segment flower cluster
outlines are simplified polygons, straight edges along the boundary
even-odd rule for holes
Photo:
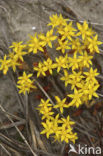
[[[26,46],[26,45],[21,44],[24,42],[14,42],[13,42],[11,47],[10,45],[10,50],[12,47],[12,51],[8,53],[10,54],[6,55],[5,55],[3,59],[0,59],[0,64],[1,62],[0,69],[1,70],[2,70],[4,75],[8,73],[7,72],[10,66],[12,68],[14,72],[16,71],[16,67],[21,65],[20,62],[21,61],[19,60],[24,61],[23,56],[27,54],[28,53],[24,51],[24,50]]]
[[[33,54],[37,54],[39,52],[44,55],[43,60],[38,62],[34,62],[32,66],[32,73],[37,73],[37,78],[52,75],[54,74],[54,70],[60,76],[60,80],[65,84],[65,87],[72,88],[68,92],[66,97],[62,100],[57,96],[55,96],[55,105],[52,105],[48,99],[46,101],[42,99],[38,109],[42,117],[43,122],[42,123],[44,129],[41,134],[45,133],[47,137],[52,136],[55,140],[68,142],[71,141],[75,142],[77,138],[77,134],[73,132],[73,128],[74,122],[70,121],[69,115],[66,117],[60,117],[59,114],[55,115],[54,109],[58,110],[60,114],[65,115],[63,114],[65,109],[69,109],[69,107],[74,107],[78,108],[83,104],[89,105],[89,101],[94,97],[96,98],[99,96],[96,92],[100,85],[99,84],[96,78],[99,73],[94,67],[92,61],[93,57],[95,53],[99,53],[99,45],[103,44],[98,39],[98,35],[93,29],[89,27],[86,21],[83,22],[83,24],[77,23],[73,26],[73,22],[63,18],[61,14],[59,16],[56,14],[50,16],[50,21],[47,25],[51,28],[45,33],[35,34],[34,36],[30,36],[30,40],[25,44],[22,42],[13,42],[10,47],[10,51],[8,55],[5,55],[3,59],[0,59],[0,70],[2,70],[5,75],[11,66],[15,73],[17,65],[19,68],[22,62],[23,63],[25,59],[25,55],[33,53]],[[19,93],[24,93],[28,92],[29,93],[31,89],[36,88],[34,84],[33,84],[35,80],[31,80],[32,74],[27,74],[23,71],[23,75],[18,78],[17,86],[19,89]],[[51,57],[48,51],[51,47],[53,55]],[[69,103],[67,102],[69,97]],[[55,55],[54,54],[55,51]]]
[[[71,98],[71,102],[67,103],[65,97],[62,101],[58,96],[55,97],[56,101],[56,102],[55,106],[46,107],[47,108],[45,112],[45,107],[40,107],[39,108],[40,113],[43,115],[42,120],[45,118],[45,122],[42,122],[44,129],[41,133],[42,134],[46,133],[47,138],[49,138],[49,136],[54,136],[55,140],[68,142],[71,141],[75,142],[77,138],[76,134],[72,132],[71,133],[72,127],[69,120],[69,116],[66,118],[60,119],[59,115],[58,115],[54,117],[53,108],[59,110],[62,115],[64,111],[64,108],[69,108],[70,106],[77,107],[77,108],[83,104],[89,105],[89,100],[90,100],[94,97],[98,97],[98,94],[96,92],[99,87],[99,84],[95,77],[99,75],[98,74],[97,69],[93,69],[93,65],[92,61],[94,53],[99,53],[99,50],[98,45],[102,44],[102,42],[98,41],[98,35],[90,28],[85,20],[83,24],[81,24],[77,23],[77,28],[73,28],[73,22],[68,22],[68,20],[63,18],[62,15],[58,16],[57,17],[57,14],[50,17],[50,23],[47,25],[51,26],[57,37],[55,42],[57,43],[55,44],[57,52],[61,53],[61,55],[54,60],[50,62],[47,69],[46,66],[47,64],[41,62],[38,63],[38,67],[34,67],[34,70],[38,71],[37,72],[37,77],[42,76],[40,75],[46,76],[46,73],[48,69],[51,75],[53,74],[52,70],[57,70],[57,73],[62,73],[59,75],[62,75],[60,79],[65,82],[65,86],[66,88],[69,84],[71,86],[71,90],[72,94],[68,94],[67,97]],[[61,121],[64,121],[68,123],[67,129]],[[47,115],[49,115],[47,119],[44,117],[46,116],[46,111],[48,112]],[[47,43],[45,46],[48,47]],[[40,68],[41,72],[39,70]],[[42,114],[41,112],[42,109]]]
[[[37,67],[33,66],[35,67],[33,69],[37,71],[37,77],[39,77],[41,75],[46,76],[46,73],[48,70],[50,74],[52,74],[52,70],[57,66],[54,64],[53,65],[53,61],[49,58],[43,62],[39,62]]]
[[[54,141],[63,141],[67,143],[70,141],[73,141],[71,142],[75,143],[75,141],[78,137],[77,138],[77,133],[74,133],[73,131],[73,127],[75,123],[76,122],[71,121],[69,116],[68,114],[67,118],[63,117],[60,118],[60,116],[58,113],[56,116],[53,110],[53,109],[60,108],[60,112],[63,113],[63,108],[67,108],[68,106],[66,102],[66,98],[65,97],[62,101],[58,96],[55,97],[56,101],[56,105],[53,106],[50,102],[49,99],[45,100],[41,99],[41,103],[39,104],[38,108],[37,108],[42,116],[42,121],[43,119],[42,124],[44,129],[41,132],[41,134],[46,134],[47,138],[52,137],[56,140]]]
[[[29,90],[37,87],[34,85],[33,86],[34,80],[29,79],[31,78],[33,74],[28,74],[28,75],[24,72],[23,71],[23,75],[18,77],[19,80],[17,82],[18,85],[17,86],[20,90],[19,89],[19,93],[24,93],[24,95],[27,91],[28,93],[31,91]]]
[[[4,75],[6,74],[9,69],[9,67],[13,67],[12,68],[14,72],[16,71],[16,67],[19,66],[21,66],[21,64],[24,60],[23,56],[27,54],[27,52],[25,50],[27,46],[28,45],[24,45],[23,42],[13,42],[11,46],[10,45],[10,49],[12,49],[12,52],[9,52],[9,54],[4,56],[4,59],[0,59],[1,65],[0,70],[2,70]],[[29,90],[37,87],[34,85],[33,84],[34,81],[29,79],[31,78],[30,77],[34,74],[28,74],[28,75],[24,72],[23,71],[23,76],[18,77],[19,81],[18,79],[17,85],[18,83],[17,87],[19,88],[19,93],[24,93],[24,95],[27,91],[28,93],[31,91]]]
[[[74,106],[79,107],[82,103],[88,104],[88,101],[92,99],[93,96],[98,98],[96,91],[99,87],[99,83],[96,79],[97,74],[98,76],[97,70],[92,67],[93,66],[92,62],[93,56],[95,53],[99,53],[99,50],[98,45],[102,44],[102,42],[98,41],[98,35],[90,28],[85,20],[83,24],[77,23],[77,28],[73,28],[73,22],[68,22],[68,20],[63,18],[62,15],[58,16],[57,15],[57,14],[50,17],[50,22],[48,25],[52,27],[51,31],[53,32],[54,31],[56,35],[52,36],[56,41],[56,48],[57,52],[61,52],[61,56],[54,58],[56,59],[52,61],[49,57],[46,61],[37,63],[39,64],[33,69],[37,71],[37,77],[42,76],[40,75],[46,76],[46,72],[49,71],[50,74],[53,74],[52,70],[56,69],[58,73],[63,70],[64,74],[65,75],[62,75],[60,79],[65,82],[65,87],[66,87],[71,84],[71,89],[73,92],[73,94],[69,95],[70,94],[66,95],[71,98],[70,106]],[[50,48],[53,46],[51,46],[46,43],[45,42],[45,47],[49,46]],[[90,72],[94,73],[96,74],[90,74],[92,73]],[[92,77],[90,78],[87,77]],[[75,98],[77,97],[78,99]]]

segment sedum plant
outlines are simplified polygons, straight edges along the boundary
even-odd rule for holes
[[[37,79],[48,76],[54,74],[54,70],[58,72],[56,73],[60,76],[60,80],[64,83],[65,87],[71,86],[71,90],[72,91],[68,90],[67,96],[62,99],[55,95],[55,99],[54,106],[50,101],[50,99],[41,99],[40,103],[37,109],[41,115],[43,130],[42,129],[41,134],[46,134],[46,138],[53,137],[55,141],[63,141],[67,143],[71,141],[74,143],[78,137],[76,132],[74,132],[73,127],[75,126],[75,122],[71,120],[69,114],[65,118],[64,110],[73,107],[79,108],[83,104],[89,105],[89,101],[94,97],[98,98],[98,94],[96,92],[99,87],[99,84],[96,78],[99,74],[93,66],[92,60],[95,53],[99,53],[99,47],[97,47],[103,43],[98,40],[98,35],[93,29],[89,27],[86,21],[83,22],[83,24],[78,23],[74,26],[72,21],[63,18],[62,15],[53,14],[50,18],[50,22],[48,23],[49,29],[46,34],[41,33],[39,34],[35,33],[34,36],[30,36],[30,40],[25,44],[22,42],[13,42],[11,46],[10,45],[10,50],[9,54],[4,56],[4,58],[0,59],[0,70],[2,70],[4,75],[6,75],[9,69],[12,68],[14,72],[22,66],[25,61],[24,55],[27,55],[40,53],[44,54],[44,60],[32,65],[32,73],[23,71],[23,74],[18,77],[17,85],[19,92],[24,94],[29,92],[36,88],[35,81],[33,74],[34,70],[37,74]],[[50,48],[55,48],[57,54],[54,60],[50,57],[48,52]],[[54,56],[54,49],[52,52]],[[68,97],[69,99],[70,102],[68,102]]]

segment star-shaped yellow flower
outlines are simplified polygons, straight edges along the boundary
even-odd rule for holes
[[[40,134],[46,134],[46,135],[48,139],[50,135],[53,134],[53,128],[52,130],[53,124],[50,120],[47,119],[46,122],[42,122],[42,124],[44,128],[41,132]]]
[[[64,142],[69,143],[69,141],[71,141],[75,143],[75,140],[78,138],[76,133],[73,133],[70,127],[67,128],[63,127],[61,129],[61,134],[60,135],[61,141],[66,141]]]
[[[70,116],[68,115],[66,119],[64,118],[61,119],[62,127],[68,128],[69,126],[71,129],[72,131],[72,127],[70,127],[76,123],[72,121],[70,121]]]
[[[66,21],[68,21],[66,18],[65,20],[61,14],[59,16],[56,14],[52,14],[54,15],[50,16],[50,24],[49,22],[48,26],[52,26],[52,28],[54,28],[58,26],[62,26],[66,25]]]
[[[57,69],[57,73],[58,72],[62,69],[60,68],[68,68],[68,56],[66,54],[63,58],[63,56],[59,56],[58,59],[56,56],[56,61],[55,65]]]
[[[91,35],[91,33],[92,32],[88,31],[88,25],[86,21],[84,21],[82,26],[80,23],[77,23],[77,27],[79,31],[77,34],[77,36],[83,35],[82,36],[83,41],[86,37]]]
[[[40,43],[43,47],[47,45],[51,48],[52,48],[52,41],[56,40],[57,36],[54,36],[53,33],[53,29],[52,29],[45,34],[47,35],[41,34],[38,36],[41,41],[40,42]]]
[[[57,65],[53,64],[53,61],[49,58],[47,60],[42,63],[45,65],[44,69],[45,67],[45,71],[49,71],[50,73],[51,74],[52,74],[52,70],[57,67],[55,66]]]
[[[16,71],[16,66],[18,66],[22,64],[18,63],[16,59],[14,59],[10,61],[10,68],[11,66],[14,72]]]
[[[72,57],[69,57],[68,61],[69,65],[69,69],[71,66],[72,70],[74,70],[79,68],[79,66],[80,60],[78,59],[76,53],[75,53],[72,59]]]
[[[10,64],[11,60],[6,58],[8,57],[5,55],[3,59],[0,59],[0,70],[2,70],[4,75],[6,74],[10,66]]]
[[[66,53],[64,52],[68,49],[70,49],[70,47],[68,43],[68,40],[64,41],[63,41],[59,39],[58,42],[59,44],[57,48],[55,49],[57,50],[61,50],[62,53]]]
[[[71,88],[72,90],[76,88],[74,87],[76,87],[80,88],[81,86],[81,82],[84,77],[81,72],[77,72],[73,71],[73,74],[70,74],[69,77],[68,83],[71,84]]]
[[[27,91],[29,93],[31,91],[29,90],[37,87],[33,84],[35,82],[29,78],[31,78],[33,74],[28,74],[28,75],[24,72],[23,71],[23,75],[19,77],[18,78],[17,85],[18,83],[17,87],[19,88],[19,93],[21,93],[25,94]]]
[[[78,57],[78,58],[80,61],[80,67],[85,67],[89,68],[90,66],[91,64],[92,66],[92,61],[91,61],[93,57],[93,56],[88,55],[86,51],[84,51],[81,56]]]
[[[66,99],[65,97],[62,101],[58,96],[55,96],[56,102],[56,106],[55,104],[54,108],[59,108],[61,113],[63,113],[63,108],[67,108],[68,107],[66,103]]]
[[[19,51],[21,51],[25,49],[26,48],[26,44],[23,44],[22,40],[21,42],[13,42],[11,46],[8,48],[12,48],[13,50],[13,51],[17,53]]]
[[[69,24],[66,24],[64,28],[62,29],[64,30],[60,30],[58,31],[61,36],[61,39],[64,40],[65,39],[72,40],[72,37],[76,36],[75,35],[75,31],[77,31],[74,27],[73,29],[72,22],[69,22]]]
[[[46,72],[47,69],[46,69],[44,64],[41,62],[39,62],[37,67],[32,68],[37,71],[37,77],[39,77],[41,75],[46,76],[45,72]]]
[[[42,46],[40,41],[37,37],[37,34],[33,35],[35,36],[30,36],[31,39],[28,43],[28,52],[33,52],[35,54],[39,51],[44,52],[43,46]]]
[[[84,74],[86,77],[86,81],[90,82],[91,81],[97,82],[96,78],[94,78],[100,74],[98,72],[97,74],[97,69],[95,69],[93,70],[92,66],[88,72],[84,72]]]
[[[99,53],[99,50],[98,45],[101,45],[103,43],[100,41],[98,41],[98,35],[95,35],[95,36],[91,38],[89,36],[88,40],[89,44],[88,42],[88,49],[91,51],[89,52],[93,54],[94,52]]]
[[[82,54],[82,53],[85,48],[85,47],[81,42],[79,38],[75,38],[77,39],[74,39],[69,43],[74,51],[76,52],[74,53],[78,53]]]
[[[81,96],[82,98],[83,93],[75,88],[74,90],[74,94],[69,94],[68,96],[72,98],[72,101],[67,105],[72,106],[76,106],[78,108],[82,103]]]

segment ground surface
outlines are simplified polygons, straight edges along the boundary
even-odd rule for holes
[[[78,20],[81,21],[86,20],[90,22],[94,29],[98,32],[100,40],[103,41],[103,0],[0,0],[0,54],[1,56],[6,53],[8,53],[8,47],[11,45],[12,41],[27,41],[29,37],[29,34],[33,34],[36,32],[45,32],[46,30],[46,24],[48,23],[49,17],[52,13],[62,13],[64,17],[67,17],[74,20]],[[13,114],[19,114],[20,112],[20,116],[22,116],[22,112],[20,103],[17,91],[15,87],[15,84],[12,83],[10,75],[4,76],[0,72],[0,105],[2,105],[5,110]],[[50,143],[44,137],[41,139],[36,127],[35,126],[31,127],[31,133],[35,128],[35,132],[37,136],[37,142],[35,143],[35,137],[33,140],[32,147],[34,142],[40,149],[45,151],[46,152],[53,153],[55,150],[58,154],[59,149],[63,146],[61,145],[56,145],[56,149],[53,146],[51,149]],[[20,151],[14,148],[14,152],[13,150],[12,143],[9,149],[9,153],[2,147],[6,147],[5,142],[5,141],[3,142],[3,138],[4,137],[0,134],[0,140],[1,138],[2,142],[5,144],[0,144],[1,145],[0,150],[0,156],[4,156],[9,155],[12,153],[11,155],[15,155],[22,156],[26,154],[23,154],[21,149],[20,147]],[[96,67],[101,71],[101,75],[103,75],[103,56],[101,51],[101,55],[96,56],[96,63],[97,61]],[[7,129],[7,127],[3,129],[7,134],[8,138],[9,136],[14,137],[15,133],[17,133],[12,130],[10,132],[8,127]],[[4,113],[0,110],[0,117],[1,127],[3,123],[7,118]],[[30,112],[34,106],[34,103],[32,98],[31,103]],[[37,122],[35,121],[37,120],[33,120],[33,115],[31,115],[31,122]],[[37,119],[37,115],[35,111],[33,113],[36,119]],[[35,106],[39,103],[38,99],[36,102],[35,100]],[[25,97],[23,97],[24,102],[25,104]],[[45,140],[45,144],[45,148],[43,142]],[[26,155],[32,155],[30,153]],[[39,124],[37,124],[38,128]],[[86,111],[84,114],[87,113]],[[2,132],[2,129],[0,133]],[[30,124],[33,125],[32,123]],[[45,153],[44,156],[46,155]],[[63,155],[65,154],[60,154]]]

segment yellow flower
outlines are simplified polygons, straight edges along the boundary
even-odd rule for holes
[[[75,124],[75,122],[71,121],[70,120],[70,116],[68,115],[66,119],[64,118],[61,119],[62,127],[66,128],[70,127],[69,128],[71,128],[72,131],[72,127],[71,126]]]
[[[52,48],[52,43],[51,42],[55,40],[56,40],[57,36],[54,36],[53,33],[53,29],[52,29],[46,33],[46,37],[44,34],[40,34],[39,37],[39,38],[41,41],[40,42],[43,47],[47,45],[51,48]]]
[[[18,60],[13,59],[15,60],[11,59],[10,62],[10,67],[12,67],[14,72],[16,71],[16,66],[19,66],[21,64],[16,61]]]
[[[46,107],[51,106],[53,105],[51,104],[49,99],[46,100],[46,101],[42,99],[41,100],[41,101],[39,105],[39,107],[43,107],[48,106]]]
[[[64,142],[69,143],[69,141],[73,141],[71,142],[75,143],[75,141],[78,137],[77,138],[77,134],[72,132],[70,127],[67,128],[63,127],[61,129],[61,135],[60,133],[61,141],[66,141]]]
[[[89,98],[89,100],[91,100],[93,96],[98,98],[99,97],[97,93],[96,92],[99,87],[99,84],[95,85],[94,85],[90,88],[89,88],[88,92],[89,96],[88,94]]]
[[[83,93],[75,88],[74,90],[74,94],[67,95],[73,99],[68,105],[71,106],[76,106],[78,108],[82,103],[81,98],[83,94]]]
[[[66,24],[67,23],[65,22],[69,20],[63,18],[61,14],[59,16],[56,14],[54,14],[48,18],[50,18],[50,24],[49,22],[48,26],[52,26],[52,28],[54,28],[58,26],[62,26]]]
[[[23,76],[18,77],[19,80],[23,82],[27,82],[25,81],[31,82],[30,78],[31,78],[33,74],[28,74],[28,75],[24,72],[23,71]]]
[[[69,65],[69,68],[72,67],[72,70],[78,69],[80,61],[77,57],[77,55],[75,53],[72,59],[70,56],[68,61]]]
[[[57,114],[56,117],[52,118],[51,120],[53,124],[53,128],[52,126],[53,131],[55,134],[55,135],[59,137],[60,132],[60,128],[59,123],[61,123],[61,120],[59,118],[59,114]]]
[[[17,60],[21,59],[19,60],[24,61],[23,57],[26,53],[27,55],[27,53],[20,50],[19,52],[18,50],[14,56],[14,59]]]
[[[43,46],[42,46],[40,41],[37,37],[37,34],[35,34],[35,35],[30,37],[31,39],[29,42],[28,47],[28,49],[29,47],[28,52],[33,52],[35,55],[38,51],[38,50],[42,52],[44,52]]]
[[[8,57],[6,56],[5,54],[4,59],[0,59],[0,70],[2,70],[4,75],[7,73],[8,69],[10,66],[10,60],[6,58]]]
[[[83,84],[80,90],[83,94],[82,98],[82,102],[83,101],[87,103],[89,99],[90,100],[91,100],[93,96],[98,98],[99,97],[97,93],[96,92],[100,85],[99,84],[94,82],[95,81],[90,81],[92,82],[84,82],[84,86]]]
[[[57,26],[58,24],[58,15],[57,14],[53,14],[53,15],[49,17],[50,21],[51,21],[48,25],[48,26],[52,26],[53,28]]]
[[[73,71],[73,74],[70,74],[69,77],[68,83],[71,84],[71,88],[72,90],[76,88],[74,87],[79,87],[77,88],[81,87],[81,82],[84,77],[81,73],[82,72],[77,72]]]
[[[52,70],[56,67],[55,64],[54,65],[52,61],[49,57],[47,60],[42,63],[46,66],[44,67],[46,72],[48,69],[51,75],[52,74]]]
[[[89,44],[88,42],[88,48],[90,51],[90,53],[94,53],[95,52],[99,53],[99,50],[98,45],[101,45],[103,43],[100,41],[98,41],[98,35],[95,35],[95,36],[91,38],[89,36],[88,40]]]
[[[53,134],[55,135],[53,136],[55,139],[55,141],[59,139],[60,137],[59,138],[60,130],[59,123],[61,123],[61,120],[59,118],[59,114],[57,114],[56,117],[52,118],[51,120],[47,119],[46,120],[45,124],[43,121],[42,124],[45,129],[41,132],[41,134],[45,134],[45,132],[48,139],[50,135]]]
[[[92,81],[96,82],[98,81],[94,78],[100,74],[98,72],[97,74],[97,69],[93,70],[92,66],[88,72],[84,72],[84,74],[86,77],[86,81],[90,81],[88,82]]]
[[[56,102],[56,106],[55,104],[54,108],[59,108],[61,113],[63,113],[63,108],[67,108],[68,106],[66,103],[66,99],[65,97],[62,101],[58,96],[55,96]]]
[[[58,72],[62,69],[60,68],[68,68],[68,56],[66,54],[65,57],[61,56],[58,57],[60,58],[56,58],[56,62],[55,65],[57,69],[57,73]]]
[[[27,54],[28,53],[23,51],[19,51],[14,55],[14,59],[17,60],[21,60],[23,62],[24,61],[23,56]]]
[[[92,32],[88,31],[88,25],[86,21],[84,21],[82,26],[80,23],[77,23],[77,27],[79,31],[77,34],[77,36],[83,35],[82,36],[83,41],[86,37],[91,35],[91,33]]]
[[[11,53],[9,53],[10,58],[14,60],[15,59],[16,60],[21,59],[19,60],[23,61],[23,56],[27,54],[28,53],[23,50],[26,48],[26,45],[21,44],[24,42],[20,41],[22,42],[13,42],[11,46],[9,47],[13,49],[13,52]]]
[[[42,130],[40,134],[46,134],[46,136],[48,139],[50,135],[53,134],[53,128],[52,130],[53,124],[50,120],[47,119],[46,122],[42,122],[42,124],[44,128],[44,130]]]
[[[24,42],[20,41],[22,42],[13,42],[11,46],[8,48],[12,48],[14,52],[18,53],[16,52],[21,51],[26,48],[26,45],[21,44]]]
[[[77,39],[73,39],[69,44],[73,47],[71,48],[76,52],[74,53],[78,53],[82,54],[82,53],[85,48],[85,46],[81,43],[79,38],[75,38]]]
[[[53,112],[52,111],[52,107],[48,107],[46,105],[43,109],[43,107],[39,109],[39,111],[43,116],[42,115],[42,120],[47,119],[52,119],[53,117],[51,116],[55,113]]]
[[[68,40],[64,41],[63,41],[59,39],[58,38],[59,46],[55,49],[57,50],[61,50],[62,53],[65,53],[66,49],[70,49],[69,45],[68,44]]]
[[[37,77],[39,77],[41,75],[46,76],[45,71],[46,73],[46,69],[44,64],[40,62],[39,62],[37,67],[32,68],[37,71]]]
[[[67,144],[70,140],[69,139],[71,138],[71,134],[69,133],[71,133],[71,129],[70,128],[66,129],[67,128],[62,128],[61,131],[61,136],[60,134],[61,140],[61,141],[65,141]]]
[[[53,117],[51,116],[55,113],[50,111],[52,110],[52,105],[53,104],[51,104],[49,99],[46,100],[46,101],[42,99],[41,100],[41,101],[37,109],[38,111],[39,109],[40,114],[44,115],[42,116],[42,120],[47,119],[52,119]]]
[[[20,56],[20,53],[16,54],[18,55],[14,54],[17,52],[11,51],[13,52],[9,52],[8,56],[10,59],[10,67],[12,67],[14,72],[16,71],[16,66],[18,66],[22,64],[18,63],[18,57],[21,61],[22,60],[23,62],[22,51]],[[21,56],[21,59],[20,58]]]
[[[86,51],[85,50],[83,54],[82,52],[82,55],[77,58],[80,60],[80,67],[85,67],[89,68],[90,66],[91,64],[92,66],[92,61],[90,60],[94,57],[89,55],[88,55]]]
[[[81,91],[81,93],[83,93],[83,96],[82,96],[82,101],[85,101],[83,100],[83,97],[84,99],[87,98],[87,101],[90,98],[88,97],[89,92],[88,89],[90,88],[88,87],[88,83],[85,82],[85,80],[83,80],[81,81],[80,91]],[[85,98],[84,97],[85,97]]]
[[[55,126],[56,123],[57,124],[62,123],[60,119],[59,118],[59,114],[58,114],[53,118],[51,120]]]
[[[68,23],[70,24],[66,24],[64,28],[62,29],[64,30],[58,31],[61,36],[61,38],[62,40],[67,39],[72,40],[72,37],[76,36],[75,35],[75,33],[76,29],[72,27],[72,22]]]
[[[24,95],[27,91],[28,93],[31,91],[29,90],[37,87],[33,85],[34,81],[29,78],[31,78],[33,74],[28,74],[28,75],[24,72],[23,71],[23,75],[17,78],[19,79],[17,82],[18,85],[17,86],[19,89],[19,93],[24,93]]]

